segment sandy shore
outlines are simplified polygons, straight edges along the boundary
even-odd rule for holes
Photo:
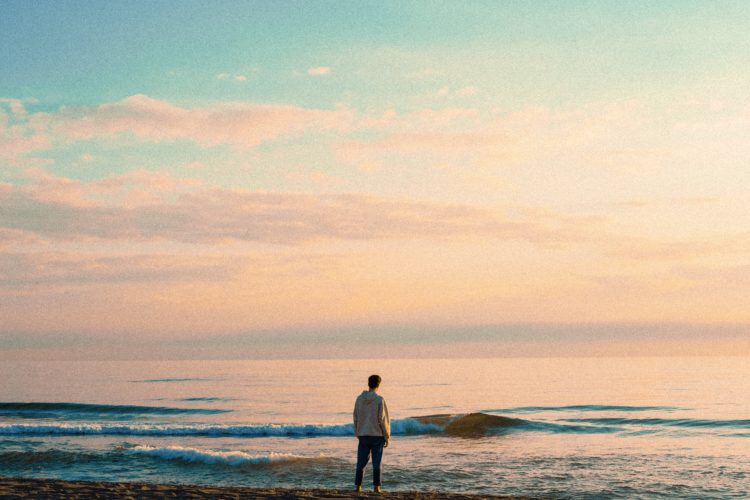
[[[371,498],[437,500],[474,500],[482,498],[503,499],[530,499],[531,497],[482,496],[452,493],[428,492],[387,492],[380,494],[369,492],[358,495],[350,491],[342,490],[304,489],[295,490],[279,488],[217,487],[193,485],[168,485],[120,482],[68,481],[45,479],[8,478],[0,477],[0,497],[5,499],[24,498],[54,499],[61,498],[128,498],[132,499],[171,498],[252,499],[304,499],[309,500],[320,499]]]

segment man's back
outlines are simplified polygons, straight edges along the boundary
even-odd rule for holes
[[[356,436],[384,436],[387,441],[390,437],[390,421],[387,406],[383,397],[379,395],[371,389],[370,391],[363,391],[356,399],[354,411],[354,430]]]

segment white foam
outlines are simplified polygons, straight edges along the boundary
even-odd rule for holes
[[[392,434],[397,435],[402,435],[407,434],[411,435],[422,434],[427,434],[439,432],[443,430],[443,428],[435,424],[425,424],[411,418],[404,419],[392,420],[391,427]]]
[[[286,436],[292,437],[317,436],[353,436],[352,424],[326,425],[309,424],[305,425],[281,424],[241,425],[215,425],[207,424],[189,425],[167,424],[135,424],[125,425],[119,424],[77,423],[14,424],[0,423],[0,435],[130,435],[153,436],[227,436],[243,437]],[[439,432],[441,427],[431,424],[424,424],[409,418],[392,421],[392,433],[396,435],[403,434],[421,434]]]
[[[168,460],[209,464],[224,464],[234,466],[239,466],[245,464],[269,464],[273,462],[283,462],[326,458],[322,455],[312,457],[307,457],[289,454],[275,453],[260,455],[253,455],[240,451],[217,451],[178,446],[156,447],[143,445],[130,449],[130,453],[155,457]]]
[[[133,435],[160,436],[178,436],[185,435],[255,437],[270,436],[343,436],[352,434],[352,425],[280,425],[276,424],[239,426],[235,425],[216,425],[202,424],[198,425],[144,424],[124,425],[88,423],[77,424],[63,423],[49,423],[47,424],[0,424],[0,435],[30,434],[35,435]]]

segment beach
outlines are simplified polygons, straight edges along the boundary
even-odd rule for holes
[[[378,494],[370,492],[359,494],[347,490],[228,487],[193,485],[173,485],[123,482],[65,481],[61,480],[0,477],[0,497],[9,499],[18,498],[181,498],[242,499],[256,500],[265,499],[303,499],[307,500],[324,499],[366,498],[438,500],[468,500],[485,498],[525,500],[532,497],[517,497],[434,492],[386,492]]]

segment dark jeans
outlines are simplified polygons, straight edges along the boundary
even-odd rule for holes
[[[370,454],[372,454],[373,478],[373,486],[381,486],[381,462],[385,441],[384,436],[358,436],[359,441],[357,455],[357,462],[355,482],[355,486],[359,486],[362,484],[364,471],[369,459]]]

